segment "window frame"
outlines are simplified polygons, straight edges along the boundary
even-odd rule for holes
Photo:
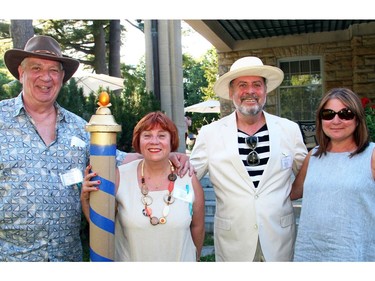
[[[293,86],[287,85],[289,86],[281,85],[279,86],[277,92],[277,110],[279,114],[279,116],[284,117],[285,117],[294,121],[311,120],[315,120],[315,116],[314,119],[316,107],[312,112],[311,110],[310,114],[311,118],[306,119],[302,119],[300,118],[295,120],[290,118],[288,117],[290,116],[282,116],[282,112],[281,95],[283,89],[293,89],[301,87],[306,88],[310,85],[316,85],[320,86],[321,89],[320,98],[323,97],[324,89],[323,91],[324,80],[323,57],[321,56],[300,56],[296,57],[289,57],[283,58],[278,60],[278,66],[281,70],[281,64],[284,63],[289,63],[298,61],[298,62],[302,61],[306,61],[319,60],[320,74],[321,80],[320,84],[312,84],[300,86]],[[298,74],[303,75],[301,72]],[[311,73],[311,67],[310,69],[310,75]]]

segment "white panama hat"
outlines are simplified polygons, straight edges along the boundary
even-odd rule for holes
[[[263,65],[263,62],[259,58],[250,56],[241,58],[234,62],[230,69],[230,71],[221,76],[216,82],[213,89],[217,96],[226,99],[230,99],[229,94],[229,83],[233,80],[239,77],[244,76],[258,76],[266,78],[267,93],[268,93],[277,88],[282,82],[284,78],[284,74],[282,70],[276,67],[271,66],[267,65]]]

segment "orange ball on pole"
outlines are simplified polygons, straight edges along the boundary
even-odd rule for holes
[[[108,105],[110,101],[110,97],[108,93],[106,92],[101,92],[99,95],[99,102],[101,106],[106,106]]]

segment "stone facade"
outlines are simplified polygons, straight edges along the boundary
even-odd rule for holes
[[[298,57],[305,58],[311,56],[320,57],[322,61],[323,85],[323,91],[326,92],[330,89],[336,87],[346,87],[351,89],[361,97],[367,97],[371,99],[374,104],[375,100],[375,26],[373,22],[370,24],[360,24],[354,25],[348,30],[336,32],[327,32],[293,36],[286,36],[282,38],[277,37],[273,38],[254,40],[247,48],[230,52],[218,52],[219,70],[219,75],[226,73],[235,60],[245,56],[258,56],[265,64],[277,66],[279,59]],[[278,115],[277,108],[277,90],[268,94],[267,105],[267,112]],[[234,110],[232,102],[228,100],[221,99],[221,108],[222,116],[225,116]]]

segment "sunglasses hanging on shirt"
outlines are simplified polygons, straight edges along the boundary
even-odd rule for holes
[[[251,166],[256,166],[260,164],[260,158],[258,154],[255,150],[258,144],[258,137],[256,136],[250,136],[246,138],[245,141],[248,146],[252,150],[248,155],[246,160],[248,165]]]

